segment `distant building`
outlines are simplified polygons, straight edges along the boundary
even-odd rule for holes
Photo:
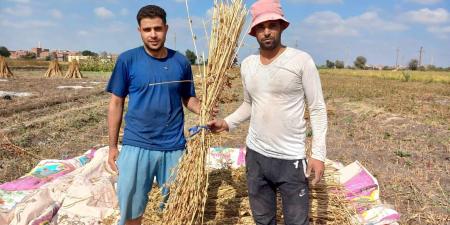
[[[385,65],[368,65],[367,64],[366,69],[373,70],[382,70],[384,66]]]
[[[64,50],[53,50],[42,48],[40,42],[38,42],[38,47],[32,48],[30,52],[30,50],[20,50],[8,51],[11,53],[10,58],[13,59],[19,59],[24,57],[32,53],[36,54],[36,59],[47,60],[49,59],[54,60],[63,61],[84,60],[91,58],[91,56],[82,56],[80,51]],[[107,54],[105,51],[105,57],[101,60],[108,61],[114,61],[118,58],[118,54]]]
[[[81,52],[77,51],[70,51],[68,52],[69,56],[76,56],[81,55]]]
[[[47,59],[49,56],[51,59],[52,55],[49,50],[50,49],[43,49],[38,58],[41,59]]]
[[[31,52],[24,50],[18,50],[16,51],[10,51],[11,55],[10,56],[11,59],[17,59],[21,58],[25,56],[29,53]]]
[[[36,57],[36,58],[40,58],[40,55],[42,51],[42,48],[38,47],[39,48],[33,48],[32,47],[31,52],[35,53]]]
[[[55,55],[55,59],[58,61],[68,61],[68,57],[71,52],[72,51],[66,50],[55,50],[57,51],[52,51]]]
[[[68,58],[68,62],[70,62],[74,60],[80,61],[83,60],[87,60],[91,58],[91,56],[74,55],[73,55],[69,55]]]
[[[39,59],[47,60],[48,59],[52,59],[56,58],[56,53],[54,52],[50,52],[49,49],[44,49],[41,53]]]

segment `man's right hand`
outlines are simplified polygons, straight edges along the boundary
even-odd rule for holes
[[[208,122],[207,125],[210,130],[215,133],[221,132],[224,131],[229,131],[229,129],[228,125],[225,120],[221,119],[215,119],[213,120]]]
[[[119,152],[117,147],[110,147],[109,150],[108,163],[110,167],[114,172],[118,173],[118,169],[116,163],[117,157],[118,159]]]

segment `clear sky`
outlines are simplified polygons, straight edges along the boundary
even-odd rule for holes
[[[450,67],[450,0],[444,0],[307,0],[281,0],[285,14],[291,25],[283,34],[283,43],[288,46],[297,47],[311,54],[318,65],[323,63],[328,59],[333,61],[339,59],[351,64],[358,55],[367,57],[368,64],[377,65],[395,65],[397,48],[399,51],[399,64],[405,64],[413,58],[418,58],[420,46],[423,46],[423,63]],[[184,0],[138,1],[134,0],[0,0],[0,46],[5,46],[11,50],[35,48],[40,40],[42,47],[53,49],[104,51],[118,53],[142,44],[137,30],[136,13],[143,6],[149,4],[159,5],[167,11],[169,28],[166,46],[184,53],[186,49],[193,49]],[[213,4],[213,0],[190,0],[189,4],[200,51],[204,51],[205,43],[202,20],[208,22]],[[239,61],[247,55],[257,51],[256,39],[246,35],[245,44],[240,50]],[[254,0],[246,0],[246,6],[250,7]]]

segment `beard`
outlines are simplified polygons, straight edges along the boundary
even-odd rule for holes
[[[281,43],[280,38],[272,37],[268,37],[270,38],[265,38],[259,39],[257,40],[260,46],[261,51],[262,50],[269,51],[276,49]]]
[[[148,50],[155,52],[157,52],[161,50],[164,47],[163,43],[158,44],[160,45],[154,46],[147,43],[144,43],[144,44]]]
[[[145,41],[144,42],[145,47],[150,51],[154,52],[158,52],[162,49],[163,49],[165,41],[165,38],[164,38],[160,40],[159,40],[157,45],[153,45]]]

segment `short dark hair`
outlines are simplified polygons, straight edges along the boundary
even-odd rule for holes
[[[140,26],[140,24],[141,20],[144,18],[154,18],[158,17],[162,19],[163,23],[166,24],[166,14],[165,10],[158,6],[154,5],[149,5],[142,7],[139,11],[137,15],[137,21]]]

